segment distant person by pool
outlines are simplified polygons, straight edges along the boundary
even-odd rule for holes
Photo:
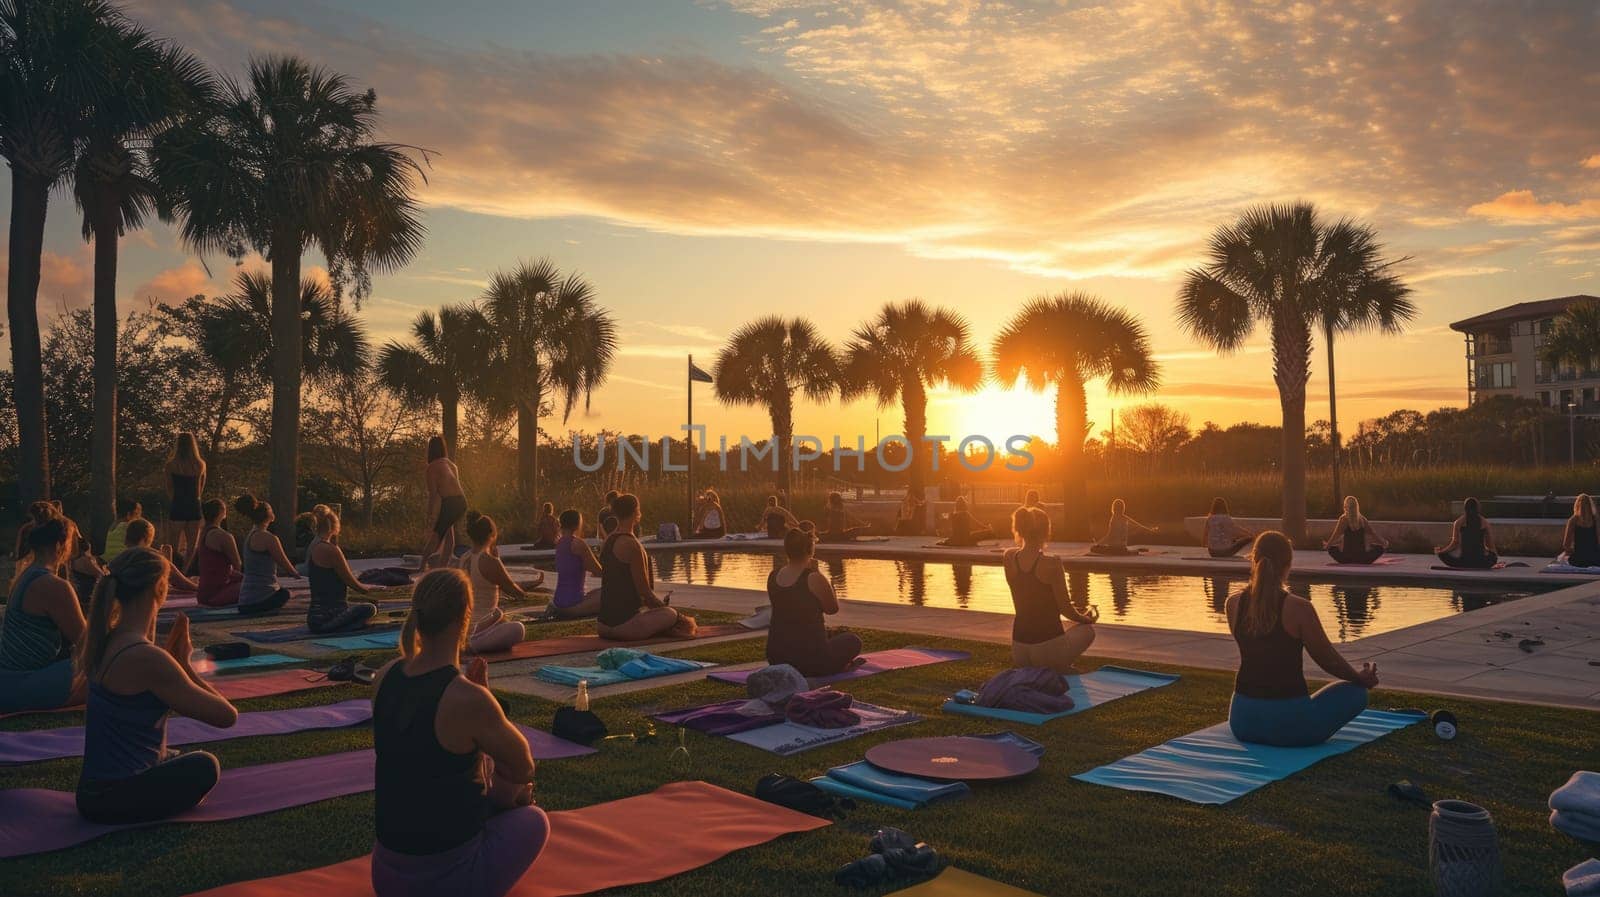
[[[1464,503],[1463,514],[1454,521],[1450,541],[1446,546],[1436,548],[1436,556],[1446,566],[1467,569],[1489,569],[1496,566],[1498,559],[1489,522],[1481,514],[1479,501],[1475,498],[1467,498]]]
[[[852,517],[846,510],[842,494],[836,491],[827,496],[824,516],[825,528],[821,531],[819,541],[829,543],[848,542],[867,532],[869,527]]]
[[[785,564],[768,575],[767,590],[772,612],[767,641],[766,657],[769,664],[789,664],[808,677],[834,675],[855,664],[862,648],[861,638],[853,633],[827,634],[823,617],[839,612],[839,604],[831,583],[819,572],[813,553],[815,541],[811,533],[795,528],[784,536]]]
[[[1566,564],[1581,567],[1600,567],[1600,540],[1597,536],[1597,513],[1595,501],[1587,494],[1579,494],[1575,499],[1572,514],[1567,521],[1563,536],[1563,550]]]
[[[719,496],[714,489],[707,488],[700,496],[696,508],[696,517],[692,538],[701,539],[720,539],[726,534],[725,513]]]
[[[1150,535],[1159,532],[1157,528],[1147,526],[1127,515],[1125,501],[1119,498],[1112,502],[1106,535],[1099,541],[1088,547],[1091,554],[1107,556],[1126,556],[1137,552],[1129,547],[1133,529]]]
[[[1022,506],[1028,508],[1042,508],[1042,503],[1040,493],[1037,489],[1028,489],[1023,500]]]
[[[1081,608],[1073,601],[1061,560],[1044,552],[1051,533],[1051,521],[1043,509],[1022,507],[1013,512],[1012,527],[1018,546],[1004,551],[1003,565],[1015,611],[1012,645],[1013,664],[1017,667],[1043,667],[1062,673],[1072,672],[1075,662],[1095,640],[1098,611],[1091,605]],[[1063,616],[1071,625],[1063,627]]]
[[[1369,521],[1361,512],[1357,498],[1348,495],[1344,500],[1343,511],[1323,547],[1335,561],[1341,564],[1372,564],[1385,553],[1388,544],[1370,525]]]
[[[762,522],[768,538],[780,539],[784,537],[789,530],[800,526],[800,522],[788,509],[781,504],[777,495],[769,495],[762,517]]]
[[[553,503],[545,502],[542,506],[540,515],[536,525],[537,538],[533,545],[534,549],[553,549],[560,536],[560,527]]]
[[[597,515],[597,537],[602,540],[607,539],[615,530],[617,526],[617,519],[612,509],[614,503],[621,493],[616,490],[610,490],[605,494],[603,504]]]
[[[1209,555],[1214,558],[1219,558],[1236,556],[1242,549],[1249,545],[1256,536],[1254,532],[1236,523],[1229,512],[1228,504],[1224,498],[1218,497],[1214,499],[1204,525],[1205,542]]]
[[[996,538],[992,528],[979,522],[971,512],[969,504],[965,497],[958,497],[955,501],[953,510],[949,518],[950,536],[938,544],[955,547],[971,547],[979,545],[983,540]]]
[[[897,535],[920,535],[924,532],[926,502],[920,490],[908,489],[897,510],[896,531]]]
[[[1377,666],[1365,663],[1358,671],[1334,647],[1310,601],[1288,591],[1294,547],[1284,534],[1268,530],[1255,539],[1250,582],[1226,601],[1227,622],[1238,646],[1240,663],[1228,719],[1233,733],[1240,741],[1288,747],[1322,744],[1367,707],[1368,690],[1378,685]],[[1310,695],[1303,671],[1303,655],[1309,655],[1323,670],[1340,680]]]
[[[599,612],[601,604],[601,589],[586,590],[587,574],[602,575],[603,571],[599,561],[587,542],[582,538],[583,518],[578,510],[569,508],[562,512],[559,519],[561,531],[555,547],[555,566],[557,577],[552,600],[545,613],[547,617],[570,619],[594,616]]]

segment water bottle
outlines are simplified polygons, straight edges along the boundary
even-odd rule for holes
[[[590,707],[590,700],[587,680],[581,680],[578,684],[574,704],[574,708],[579,711],[589,711]]]

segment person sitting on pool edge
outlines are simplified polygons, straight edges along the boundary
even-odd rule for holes
[[[766,588],[772,612],[765,651],[768,664],[789,664],[807,677],[831,676],[858,664],[862,646],[859,636],[847,632],[829,635],[824,624],[824,616],[839,613],[839,603],[831,583],[819,571],[813,555],[815,539],[812,533],[796,528],[784,536],[785,565],[769,574]]]
[[[1372,564],[1383,555],[1388,543],[1376,533],[1360,510],[1356,496],[1347,496],[1344,500],[1343,513],[1323,546],[1333,560],[1341,564]]]
[[[784,538],[789,530],[800,526],[798,519],[786,508],[781,505],[776,495],[769,495],[762,517],[762,521],[768,538],[779,539]]]
[[[616,519],[616,527],[603,545],[599,558],[601,569],[601,595],[596,630],[601,638],[624,642],[639,641],[668,633],[685,638],[693,637],[696,631],[695,620],[668,606],[670,591],[665,599],[657,597],[654,591],[654,580],[650,557],[634,534],[642,513],[638,497],[630,493],[622,493],[612,503],[612,513]]]
[[[473,653],[494,653],[508,650],[525,639],[526,629],[522,621],[508,620],[500,604],[500,593],[503,589],[520,599],[528,597],[521,585],[514,581],[494,551],[498,535],[494,519],[470,509],[466,515],[466,529],[471,548],[458,562],[459,569],[467,571],[472,594],[472,621],[467,647]]]
[[[561,533],[555,547],[556,584],[551,601],[543,616],[548,619],[578,619],[598,615],[601,605],[601,589],[586,590],[587,574],[602,575],[603,570],[591,547],[582,537],[583,517],[577,509],[570,508],[563,511],[559,518]]]
[[[954,507],[949,517],[950,531],[949,537],[939,542],[938,545],[956,547],[973,547],[979,545],[983,540],[996,538],[992,527],[979,523],[970,511],[966,497],[956,497]]]
[[[560,536],[560,527],[553,503],[545,502],[542,506],[540,515],[536,525],[536,539],[532,547],[537,550],[553,549]]]
[[[707,488],[701,495],[696,507],[696,519],[691,538],[698,539],[720,539],[726,534],[725,513],[719,496],[714,489]]]
[[[860,535],[864,534],[869,528],[853,518],[846,511],[843,496],[840,492],[835,491],[828,494],[825,504],[824,520],[826,527],[820,534],[820,541],[828,543],[848,542],[853,541]]]
[[[924,530],[927,503],[920,490],[914,490],[908,487],[907,491],[897,510],[896,535],[921,535]]]
[[[1472,496],[1464,501],[1463,514],[1453,522],[1450,541],[1446,546],[1435,548],[1436,556],[1443,565],[1450,567],[1468,569],[1492,569],[1499,563],[1489,522],[1481,515],[1479,501]]]
[[[1015,611],[1012,645],[1014,667],[1044,667],[1064,674],[1074,671],[1075,662],[1095,640],[1098,611],[1091,605],[1081,610],[1072,599],[1061,560],[1044,552],[1051,533],[1051,520],[1041,508],[1019,507],[1012,514],[1012,526],[1017,545],[1004,551],[1002,560]],[[1069,628],[1062,625],[1063,616],[1072,624]]]
[[[617,490],[608,490],[604,498],[602,506],[597,515],[597,537],[603,541],[607,539],[616,529],[618,524],[615,515],[612,510],[612,505],[621,493]]]
[[[50,503],[36,502],[30,508],[22,554],[32,561],[15,575],[0,630],[0,713],[51,709],[79,704],[84,696],[84,681],[75,674],[69,647],[81,643],[85,629],[84,615],[72,586],[57,574],[66,555],[71,525]]]
[[[1358,671],[1334,648],[1310,600],[1290,593],[1288,585],[1294,550],[1289,538],[1278,531],[1266,531],[1256,538],[1251,557],[1252,569],[1249,584],[1228,598],[1225,607],[1229,627],[1239,649],[1240,664],[1229,714],[1230,729],[1240,741],[1287,747],[1311,746],[1325,742],[1367,707],[1369,690],[1379,685],[1377,665],[1365,663]],[[1322,669],[1339,680],[1310,695],[1303,671],[1303,655],[1309,655]]]
[[[486,665],[480,657],[462,675],[460,650],[471,624],[472,594],[468,576],[459,569],[439,569],[426,574],[415,587],[412,610],[400,635],[401,656],[385,665],[375,677],[373,711],[375,762],[374,817],[377,829],[369,879],[376,897],[421,897],[444,894],[500,897],[511,889],[540,855],[549,837],[550,820],[533,802],[535,763],[525,737],[506,717],[499,703],[486,686]]]
[[[1251,544],[1257,534],[1237,524],[1230,515],[1226,500],[1220,497],[1215,497],[1204,523],[1205,542],[1209,555],[1213,558],[1234,557],[1245,547]]]
[[[174,712],[217,728],[230,728],[237,722],[237,709],[189,665],[192,648],[187,615],[178,614],[163,646],[150,642],[159,608],[165,600],[171,565],[162,554],[146,547],[132,547],[113,559],[96,589],[78,662],[88,683],[82,770],[76,792],[77,811],[88,821],[107,824],[131,824],[166,819],[200,804],[218,783],[221,769],[216,756],[203,751],[177,752],[166,749],[166,729],[168,717]]]
[[[377,611],[375,603],[348,600],[348,592],[352,589],[361,595],[378,590],[361,582],[350,568],[344,554],[337,543],[341,525],[338,515],[327,504],[318,504],[311,510],[316,535],[306,553],[307,577],[309,581],[310,598],[306,626],[311,633],[322,634],[349,632],[364,628]]]
[[[1088,550],[1092,554],[1107,556],[1124,556],[1144,551],[1143,549],[1135,550],[1129,548],[1130,529],[1137,529],[1147,534],[1153,534],[1159,532],[1157,528],[1147,526],[1127,515],[1125,501],[1119,498],[1112,502],[1106,536],[1098,542],[1091,544]]]
[[[1587,494],[1580,494],[1575,498],[1572,515],[1566,523],[1563,534],[1563,552],[1560,561],[1575,567],[1600,567],[1600,540],[1597,536],[1598,521],[1595,501]]]

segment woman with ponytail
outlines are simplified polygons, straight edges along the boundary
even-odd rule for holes
[[[1354,495],[1345,497],[1342,514],[1324,545],[1325,549],[1337,564],[1373,564],[1386,552],[1387,542],[1372,529],[1367,518],[1361,512],[1358,500]]]
[[[461,652],[471,626],[472,592],[468,576],[458,569],[440,569],[426,574],[415,587],[412,609],[401,635],[401,655],[377,673],[373,702],[376,843],[371,862],[371,885],[377,897],[421,897],[442,894],[500,897],[509,891],[536,860],[549,838],[549,819],[533,802],[534,763],[526,738],[508,721],[496,698],[486,686],[487,668],[481,658],[472,662],[465,676],[460,672]]]
[[[72,585],[82,607],[86,609],[89,605],[96,584],[105,573],[105,568],[94,554],[88,539],[74,523],[68,520],[71,530],[69,540],[72,550],[67,566],[68,579]]]
[[[269,613],[282,607],[290,599],[288,590],[278,585],[277,574],[298,578],[299,574],[290,562],[277,536],[269,530],[276,517],[272,506],[247,493],[238,497],[234,508],[252,524],[244,539],[242,556],[240,560],[241,579],[238,591],[238,607],[240,615],[253,615]]]
[[[124,550],[131,548],[154,548],[155,526],[149,521],[141,518],[129,521],[124,530]],[[168,582],[169,591],[198,592],[199,584],[179,571],[173,563],[171,545],[163,545],[159,552],[169,561]],[[212,502],[221,503],[213,499]]]
[[[1574,502],[1572,514],[1566,524],[1563,535],[1563,556],[1556,560],[1576,567],[1600,567],[1600,522],[1597,518],[1596,506],[1592,497],[1585,493],[1577,495]]]
[[[102,824],[133,824],[169,818],[199,804],[215,786],[221,773],[216,757],[203,751],[179,753],[166,748],[166,722],[173,712],[219,728],[233,727],[238,715],[234,707],[190,666],[192,647],[187,617],[179,613],[163,646],[152,643],[158,612],[166,597],[170,564],[162,554],[146,547],[134,547],[114,558],[95,592],[87,634],[78,653],[78,663],[88,683],[82,771],[77,790],[77,807],[83,818]]]
[[[503,609],[498,605],[502,589],[522,600],[528,596],[524,588],[513,580],[495,551],[498,531],[492,518],[470,510],[466,516],[466,530],[472,549],[460,559],[459,567],[468,573],[473,598],[472,627],[469,635],[468,650],[476,654],[506,651],[523,640],[526,634],[524,623],[506,619]]]
[[[338,542],[340,519],[330,506],[318,503],[311,511],[314,524],[315,537],[307,550],[307,574],[310,584],[310,605],[307,616],[307,629],[316,634],[349,632],[364,628],[377,611],[376,604],[362,601],[352,602],[348,600],[348,592],[353,589],[360,595],[376,590],[360,582],[351,570]]]
[[[242,584],[242,562],[237,541],[224,527],[227,511],[225,503],[213,497],[202,504],[204,527],[199,537],[194,556],[198,579],[196,590],[197,603],[207,607],[239,606]]]
[[[1471,569],[1493,569],[1499,562],[1488,520],[1481,515],[1479,500],[1470,496],[1464,502],[1462,515],[1455,520],[1452,526],[1451,541],[1445,546],[1436,548],[1436,557],[1447,567]]]
[[[1075,662],[1095,640],[1098,609],[1092,605],[1081,607],[1072,598],[1063,565],[1059,558],[1045,552],[1051,533],[1050,517],[1042,508],[1023,506],[1013,512],[1012,527],[1017,546],[1006,550],[1001,558],[1014,606],[1012,653],[1014,666],[1047,668],[1063,674],[1075,671]],[[1063,617],[1071,625],[1063,627]]]
[[[21,554],[32,562],[20,569],[12,584],[0,633],[0,713],[50,709],[78,704],[83,698],[83,681],[75,677],[69,648],[84,639],[85,619],[74,587],[58,575],[67,558],[73,526],[48,503],[36,503],[31,509]]]
[[[1244,589],[1226,599],[1226,616],[1241,657],[1229,717],[1232,733],[1241,741],[1280,746],[1308,746],[1324,743],[1367,706],[1368,690],[1378,685],[1377,665],[1365,663],[1358,671],[1335,649],[1310,601],[1287,591],[1293,556],[1292,542],[1280,532],[1268,531],[1258,536],[1253,545],[1251,579]],[[1323,670],[1340,680],[1310,695],[1303,671],[1303,655],[1309,655]]]

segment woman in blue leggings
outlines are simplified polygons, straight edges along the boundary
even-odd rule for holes
[[[1293,556],[1293,544],[1281,533],[1268,530],[1255,539],[1252,555],[1252,572],[1249,585],[1226,601],[1228,623],[1240,651],[1240,664],[1229,716],[1231,731],[1240,741],[1288,747],[1316,745],[1326,741],[1367,707],[1368,690],[1378,685],[1377,665],[1365,664],[1357,671],[1333,646],[1309,600],[1287,591]],[[1301,655],[1307,654],[1325,671],[1340,680],[1309,696]]]

